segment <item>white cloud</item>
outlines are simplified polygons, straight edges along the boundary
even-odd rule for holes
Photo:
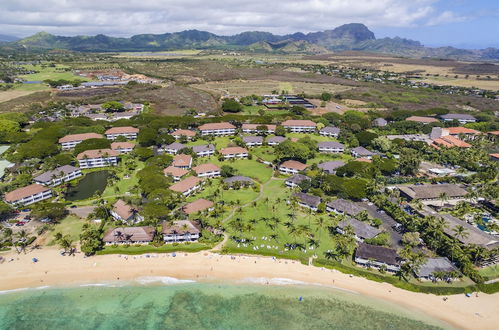
[[[435,9],[436,0],[291,0],[284,1],[254,0],[87,0],[0,0],[0,31],[5,34],[26,35],[43,30],[49,32],[62,35],[89,34],[102,33],[111,35],[126,36],[142,33],[160,33],[180,31],[186,29],[199,29],[221,34],[232,34],[249,30],[256,30],[280,33],[306,32],[331,29],[345,23],[358,22],[363,23],[370,27],[408,27],[428,24],[435,25],[457,20],[461,17],[449,11],[439,12]]]
[[[459,22],[461,22],[469,19],[468,17],[459,15],[450,11],[444,11],[438,15],[434,17],[433,17],[427,21],[426,25],[431,26],[445,24]]]

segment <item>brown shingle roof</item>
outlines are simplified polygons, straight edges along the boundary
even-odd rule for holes
[[[119,199],[113,206],[113,211],[118,214],[121,218],[125,220],[129,219],[133,215],[132,208],[131,206],[126,204],[123,200]]]
[[[150,226],[144,226],[142,227],[128,227],[110,228],[104,235],[103,241],[107,243],[120,242],[129,242],[152,241],[154,237],[155,232],[155,228]]]
[[[177,167],[183,167],[187,166],[190,167],[192,162],[192,157],[189,155],[181,154],[179,154],[175,156],[173,160],[172,166]]]
[[[181,177],[185,175],[190,172],[188,170],[177,167],[171,166],[168,167],[163,170],[163,171],[165,175],[171,175],[177,177]]]
[[[134,133],[138,133],[140,129],[129,126],[124,126],[126,127],[114,127],[109,129],[104,133],[107,134],[117,134]]]
[[[194,171],[198,174],[206,173],[207,172],[220,171],[220,169],[217,165],[210,163],[205,163],[207,164],[202,164],[195,167],[194,166]]]
[[[119,156],[119,152],[109,149],[97,149],[95,150],[88,150],[81,153],[77,155],[77,159],[80,160],[85,158],[95,158],[106,157],[107,154],[107,157]]]
[[[183,211],[187,214],[191,214],[203,211],[212,207],[213,207],[214,203],[208,200],[204,199],[199,199],[195,201],[190,203],[183,206]]]
[[[220,123],[209,123],[199,126],[199,130],[207,130],[226,129],[235,129],[235,126],[227,122],[222,122]]]
[[[355,256],[364,259],[370,259],[390,265],[400,265],[401,259],[395,250],[389,248],[362,243],[359,243],[359,245],[355,252]]]
[[[59,139],[59,143],[62,143],[76,141],[83,141],[88,139],[97,138],[104,138],[104,136],[100,134],[94,133],[84,133],[80,134],[77,134],[67,135]]]
[[[298,161],[293,160],[289,160],[284,162],[281,165],[281,167],[284,167],[298,170],[299,171],[305,170],[305,169],[309,166]]]
[[[171,186],[170,185],[170,190],[171,190],[182,193],[194,187],[199,184],[202,180],[203,179],[193,176],[191,176]]]
[[[220,153],[224,155],[235,154],[248,153],[248,150],[244,148],[240,147],[228,147],[220,150]]]
[[[5,198],[4,196],[5,201],[9,202],[13,202],[29,196],[50,190],[50,188],[37,184],[31,184],[31,185],[21,188],[17,189],[5,194]]]
[[[399,186],[400,190],[412,198],[415,199],[423,198],[424,199],[433,199],[440,198],[441,194],[444,193],[446,194],[448,198],[458,197],[462,197],[466,195],[467,191],[462,188],[458,185],[454,184],[426,184],[424,185],[413,185]]]
[[[314,122],[310,120],[287,120],[281,123],[284,126],[314,126],[314,128],[317,124]]]

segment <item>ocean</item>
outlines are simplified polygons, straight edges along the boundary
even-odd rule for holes
[[[283,279],[271,282],[278,285],[260,285],[255,283],[262,280],[253,279],[243,283],[225,284],[182,281],[169,278],[142,278],[132,283],[97,284],[68,288],[43,288],[6,292],[0,295],[0,329],[188,329],[378,329],[442,329],[450,326],[417,312],[406,310],[400,307],[352,293],[324,287],[296,285]]]

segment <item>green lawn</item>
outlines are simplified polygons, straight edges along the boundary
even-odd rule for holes
[[[499,277],[499,265],[495,265],[483,268],[479,270],[480,275],[481,275],[488,279],[494,279],[498,277]]]
[[[56,67],[52,67],[39,65],[25,65],[24,67],[29,70],[33,70],[40,71],[37,73],[18,76],[21,78],[25,79],[29,81],[41,81],[49,79],[52,80],[57,80],[61,79],[68,80],[73,80],[78,79],[84,81],[89,81],[90,79],[83,77],[78,76],[74,74],[70,71],[63,71],[62,69],[66,68],[66,66],[60,65],[56,65]]]
[[[53,230],[48,233],[47,240],[47,245],[55,245],[54,238],[55,233],[59,232],[64,235],[70,235],[74,242],[78,241],[83,225],[85,221],[73,215],[69,215],[58,223],[59,224],[54,225]]]
[[[144,245],[136,246],[132,245],[128,246],[107,246],[102,250],[97,252],[97,255],[114,254],[119,254],[136,255],[148,253],[157,253],[180,252],[196,252],[212,248],[213,246],[212,244],[200,243],[192,243],[188,244],[184,243],[182,244],[167,244],[157,247],[150,245]]]
[[[268,181],[271,177],[273,172],[272,168],[264,164],[257,162],[255,158],[251,160],[247,159],[227,160],[220,162],[212,156],[210,161],[220,166],[224,165],[228,165],[236,169],[239,175],[247,176],[257,180],[261,183]]]

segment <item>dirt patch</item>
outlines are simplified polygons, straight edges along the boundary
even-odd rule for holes
[[[57,96],[63,98],[87,98],[104,96],[117,94],[121,92],[121,88],[87,88],[83,89],[68,91],[57,92]]]

